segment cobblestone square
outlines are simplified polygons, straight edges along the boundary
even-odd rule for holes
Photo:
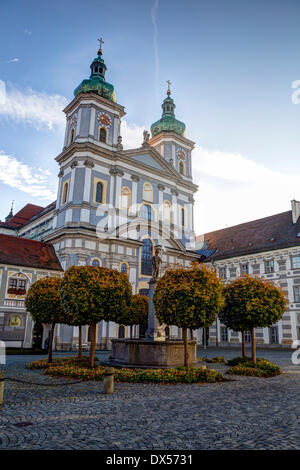
[[[116,384],[114,395],[104,395],[102,382],[87,382],[67,385],[68,380],[48,378],[38,371],[25,370],[26,363],[40,356],[8,356],[5,372],[7,376],[30,382],[32,385],[9,381],[5,382],[5,403],[0,412],[0,449],[106,449],[110,450],[141,449],[187,449],[300,449],[300,414],[298,402],[300,382],[300,366],[291,365],[291,351],[258,351],[258,355],[269,359],[282,366],[284,371],[283,375],[267,379],[244,377],[233,377],[229,382],[198,385],[164,385]],[[210,348],[206,351],[199,350],[199,356],[213,357],[220,354],[228,358],[237,356],[237,350],[228,349],[218,350]],[[223,371],[227,367],[213,364],[208,365]],[[98,357],[103,360],[108,354],[97,352]],[[40,382],[46,385],[33,385]]]

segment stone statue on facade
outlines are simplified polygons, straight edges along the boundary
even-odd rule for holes
[[[160,256],[161,249],[160,247],[156,247],[155,250],[155,254],[152,258],[152,279],[157,280],[159,275],[160,268],[162,263],[162,259]]]
[[[141,145],[145,146],[149,146],[150,144],[149,145],[150,133],[146,130],[144,130],[143,133],[143,144]]]

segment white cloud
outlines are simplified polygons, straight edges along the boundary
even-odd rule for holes
[[[54,200],[56,196],[56,193],[54,189],[50,189],[51,185],[48,178],[51,174],[48,170],[44,171],[39,168],[34,168],[17,160],[14,156],[8,155],[4,152],[0,150],[0,182],[1,182],[11,187],[22,191],[32,196],[47,200]]]
[[[291,200],[300,198],[299,179],[298,175],[279,173],[237,153],[238,154],[216,150],[210,150],[197,146],[193,152],[193,180],[200,187],[195,195],[194,217],[196,234],[199,234],[253,220],[289,210]],[[144,127],[139,126],[122,121],[122,130],[124,148],[136,148],[141,146]]]
[[[67,104],[67,101],[65,97],[58,95],[51,95],[41,92],[37,92],[31,89],[28,89],[24,91],[19,90],[13,87],[7,89],[4,82],[0,80],[0,116],[6,117],[20,122],[24,122],[38,129],[46,126],[49,130],[56,129],[63,130],[65,125],[65,117],[62,111]]]
[[[19,61],[19,58],[14,58],[12,59],[7,61],[8,64],[13,63],[15,63]]]
[[[122,142],[125,149],[133,148],[137,148],[141,147],[143,140],[143,132],[146,128],[133,124],[129,124],[126,120],[122,120],[121,127]]]
[[[199,189],[195,197],[195,227],[197,233],[201,233],[272,215],[290,209],[290,200],[300,197],[299,184],[299,179],[297,175],[279,173],[239,154],[224,152],[217,150],[212,150],[196,147],[193,153],[193,174],[195,183],[199,185]]]

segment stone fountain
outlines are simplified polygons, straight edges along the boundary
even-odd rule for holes
[[[183,365],[184,351],[184,345],[182,340],[166,340],[165,335],[165,325],[161,325],[156,317],[153,299],[162,261],[161,256],[161,247],[156,245],[155,254],[152,258],[152,277],[149,283],[149,299],[148,322],[148,328],[146,332],[145,339],[112,339],[112,352],[110,364],[118,366],[149,368],[177,367]],[[189,355],[189,365],[194,367],[197,363],[196,352],[196,346],[197,342],[193,340],[188,341]]]

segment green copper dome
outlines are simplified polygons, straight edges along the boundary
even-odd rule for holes
[[[167,93],[167,97],[163,102],[162,107],[163,111],[161,119],[157,121],[151,125],[151,133],[153,137],[157,135],[162,132],[174,132],[180,135],[184,136],[185,132],[185,124],[175,118],[174,110],[176,106],[173,100],[170,96],[171,93],[169,87]]]
[[[91,69],[91,74],[89,79],[83,80],[80,84],[74,91],[75,98],[79,93],[83,93],[94,92],[107,99],[111,101],[116,102],[116,97],[113,85],[112,85],[105,81],[105,73],[107,69],[106,65],[102,57],[102,52],[101,47],[98,51],[98,55],[93,61],[90,67]]]

